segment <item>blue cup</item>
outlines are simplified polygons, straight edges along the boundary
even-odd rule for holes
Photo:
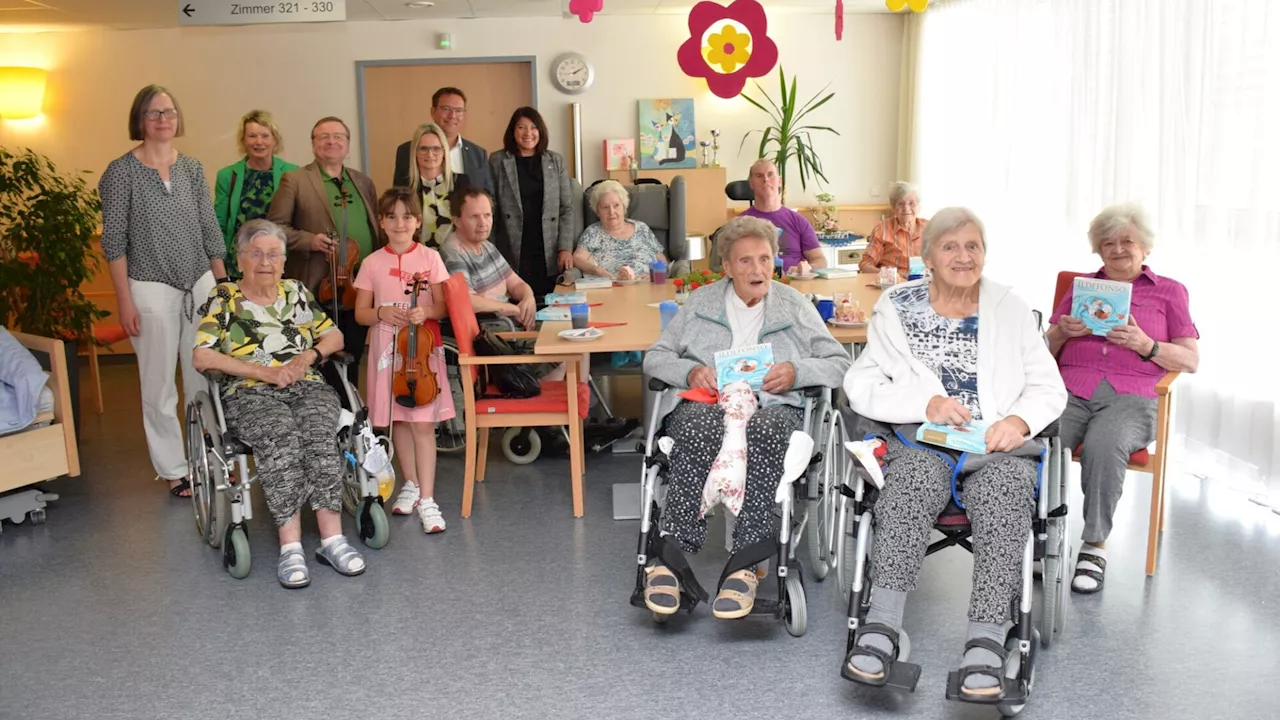
[[[671,300],[660,302],[659,307],[661,318],[661,326],[662,330],[666,329],[668,325],[676,315],[679,309],[679,305],[675,302]]]
[[[650,264],[650,276],[652,284],[665,284],[667,280],[667,276],[668,268],[666,263],[661,261],[655,261]]]
[[[831,320],[834,316],[834,300],[828,299],[822,299],[817,302],[817,309],[821,318],[825,322]]]
[[[589,305],[585,302],[570,305],[570,320],[574,329],[584,329],[588,327],[589,323]]]
[[[914,256],[909,258],[908,280],[914,280],[923,278],[925,274],[925,265],[922,257]]]

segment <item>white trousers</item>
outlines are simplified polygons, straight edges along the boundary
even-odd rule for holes
[[[182,426],[179,420],[175,365],[180,362],[185,398],[190,399],[207,387],[204,378],[192,365],[195,332],[201,318],[197,311],[207,300],[215,284],[211,270],[196,282],[188,299],[183,292],[164,283],[128,281],[133,301],[140,315],[141,333],[132,339],[136,354],[141,385],[144,429],[150,456],[156,472],[164,480],[177,480],[187,476],[187,468]]]

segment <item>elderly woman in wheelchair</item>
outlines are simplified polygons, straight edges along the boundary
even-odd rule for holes
[[[263,218],[245,223],[235,237],[238,260],[245,277],[238,282],[219,283],[203,310],[192,361],[201,372],[215,371],[225,376],[220,388],[228,429],[252,449],[269,511],[277,525],[281,548],[277,580],[286,588],[303,588],[311,581],[302,548],[300,509],[309,502],[315,512],[323,541],[316,558],[347,577],[360,574],[366,569],[362,555],[345,540],[341,526],[343,462],[335,439],[341,408],[336,393],[320,376],[315,366],[344,348],[342,334],[301,282],[281,279],[286,253],[285,235],[279,227]]]
[[[644,373],[671,387],[689,389],[711,400],[718,388],[715,354],[767,343],[772,348],[773,364],[759,383],[759,400],[749,390],[751,415],[745,423],[745,459],[724,454],[729,445],[725,401],[731,394],[723,391],[713,403],[688,400],[666,392],[654,415],[665,420],[665,435],[671,438],[666,498],[656,538],[665,552],[654,552],[644,569],[643,602],[659,618],[679,611],[682,593],[697,585],[677,549],[697,553],[707,536],[706,511],[722,498],[737,516],[733,534],[733,553],[712,606],[714,616],[725,620],[750,615],[756,602],[756,564],[776,551],[779,532],[773,506],[793,433],[802,429],[805,388],[836,388],[849,365],[848,355],[828,332],[816,310],[799,292],[771,280],[777,249],[777,231],[768,221],[740,216],[721,229],[718,248],[728,280],[695,290],[644,358]],[[709,489],[712,467],[735,462],[745,465],[745,482],[740,488]],[[802,465],[808,465],[809,453],[805,450]]]
[[[938,212],[923,231],[924,260],[933,276],[896,286],[881,297],[870,322],[868,346],[845,377],[844,387],[855,422],[883,442],[884,481],[873,507],[874,527],[869,610],[853,637],[841,674],[862,684],[903,686],[892,678],[895,663],[906,660],[903,612],[908,592],[915,588],[932,528],[953,499],[968,515],[974,561],[968,628],[960,669],[949,677],[948,698],[979,702],[1002,702],[1007,655],[1006,622],[1024,579],[1031,579],[1029,551],[1042,445],[1030,440],[1051,425],[1063,411],[1067,397],[1061,378],[1026,304],[1005,287],[982,277],[986,248],[983,223],[966,208],[948,208]],[[926,422],[972,430],[985,428],[984,454],[964,454],[917,441],[920,424]],[[1029,619],[1029,588],[1023,610],[1015,620]],[[906,687],[913,689],[919,666],[907,666],[915,670]]]

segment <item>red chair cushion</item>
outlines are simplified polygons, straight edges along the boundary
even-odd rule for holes
[[[1135,452],[1130,455],[1129,462],[1132,465],[1146,465],[1149,460],[1149,454],[1148,450],[1144,448]],[[1073,453],[1073,459],[1079,460],[1082,450],[1082,445],[1076,447]]]
[[[110,344],[122,341],[127,338],[127,334],[121,324],[105,324],[96,326],[93,329],[94,338],[101,344]]]
[[[476,399],[476,410],[477,414],[540,413],[568,412],[567,381],[544,381],[540,383],[543,392],[537,397],[525,399]],[[580,418],[586,418],[589,410],[590,393],[589,384],[578,382],[578,409]]]
[[[1059,271],[1056,283],[1053,303],[1050,315],[1057,308],[1061,301],[1073,288],[1074,279],[1079,276],[1089,274],[1087,273],[1068,271]]]

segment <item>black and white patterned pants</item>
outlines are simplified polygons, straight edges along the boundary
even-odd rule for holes
[[[994,623],[1007,620],[1011,600],[1020,585],[1021,562],[1030,527],[1038,469],[1034,459],[999,455],[965,478],[961,495],[971,524],[974,561],[969,617],[970,621]],[[888,439],[885,485],[874,505],[875,528],[872,577],[873,585],[896,591],[914,591],[933,525],[951,498],[951,469],[933,452],[908,447],[895,438]]]
[[[341,511],[342,461],[337,445],[336,434],[340,407],[335,391],[323,382],[303,380],[284,388],[260,385],[240,389],[225,399],[223,405],[228,427],[247,445],[252,448],[258,478],[263,488],[268,508],[277,526],[285,526],[309,499],[312,510]]]
[[[716,405],[683,401],[666,418],[666,434],[674,440],[665,506],[661,524],[662,533],[672,535],[686,552],[696,553],[704,543],[707,535],[707,520],[698,517],[703,489],[712,465],[721,447],[724,433],[724,412]],[[757,410],[746,426],[748,454],[746,482],[743,503],[733,532],[733,550],[735,551],[777,534],[777,518],[773,512],[775,494],[782,474],[784,457],[792,433],[802,427],[802,411],[796,407],[777,405]]]

